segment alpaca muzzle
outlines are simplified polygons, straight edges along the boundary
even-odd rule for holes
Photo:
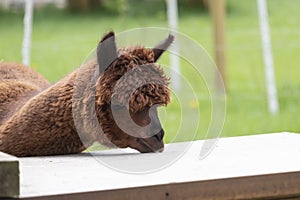
[[[136,138],[136,144],[132,146],[131,147],[137,150],[142,153],[154,153],[163,152],[164,150],[164,143],[163,141],[164,131],[162,128],[159,133],[148,138]]]

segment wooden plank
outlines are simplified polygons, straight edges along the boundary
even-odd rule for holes
[[[204,141],[196,141],[191,144],[183,143],[168,144],[164,153],[156,154],[141,154],[128,150],[121,153],[117,150],[112,150],[97,152],[93,156],[89,154],[28,158],[21,158],[21,199],[132,199],[267,199],[291,199],[300,197],[300,134],[284,133],[226,138],[220,139],[217,146],[211,154],[203,160],[199,160],[199,153]],[[128,170],[128,166],[143,165],[148,165],[154,162],[159,163],[173,156],[179,152],[184,152],[175,162],[151,173],[142,173],[138,174],[126,173],[107,167],[108,163],[112,167],[123,166]]]
[[[9,155],[2,152],[0,152],[0,198],[7,197],[17,197],[19,194],[19,163],[17,158]]]
[[[199,182],[175,183],[145,187],[141,187],[124,189],[103,191],[72,194],[48,196],[40,197],[24,198],[28,200],[45,200],[66,199],[79,200],[88,199],[103,200],[108,199],[112,200],[135,199],[145,200],[150,199],[182,199],[197,200],[216,199],[220,200],[235,199],[281,199],[291,198],[295,199],[300,198],[299,188],[300,182],[300,173],[291,172],[282,174],[266,175],[247,177],[219,180],[214,180]]]

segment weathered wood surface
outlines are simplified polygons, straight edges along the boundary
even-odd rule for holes
[[[7,197],[15,197],[19,195],[19,164],[18,159],[14,157],[1,152],[0,153],[0,198]]]
[[[148,165],[152,162],[162,162],[182,150],[181,146],[187,143],[169,144],[164,153],[156,154],[138,154],[132,151],[122,154],[115,150],[104,151],[95,153],[94,157],[88,154],[62,156],[27,158],[21,158],[21,194],[20,198],[29,199],[266,199],[284,199],[300,197],[300,134],[284,133],[226,138],[220,139],[217,146],[211,154],[203,160],[198,159],[203,141],[193,142],[187,151],[174,163],[153,173],[132,174],[120,172],[103,165],[103,161],[116,167],[118,163],[124,164],[123,170],[131,168],[127,166],[142,165]]]

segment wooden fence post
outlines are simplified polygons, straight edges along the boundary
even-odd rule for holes
[[[225,32],[225,0],[211,0],[210,3],[210,10],[212,15],[213,21],[214,40],[215,46],[215,57],[216,63],[223,81],[223,83],[225,87],[225,89],[227,88],[226,69],[226,54],[225,49],[226,51]],[[224,87],[222,85],[222,81],[218,77],[217,82],[217,88],[220,89],[220,87]]]

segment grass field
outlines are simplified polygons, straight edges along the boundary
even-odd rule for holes
[[[280,108],[280,112],[273,116],[268,112],[260,37],[255,0],[242,1],[234,0],[227,0],[227,46],[226,50],[227,58],[227,72],[228,86],[226,119],[222,133],[224,137],[230,136],[256,134],[284,131],[300,132],[300,118],[297,113],[300,113],[300,23],[300,13],[298,9],[300,5],[300,0],[269,0],[269,9],[273,51]],[[80,65],[95,46],[101,35],[111,29],[119,32],[133,28],[153,26],[158,27],[168,27],[164,11],[164,5],[158,1],[154,3],[147,1],[147,12],[142,12],[138,9],[130,9],[124,13],[118,14],[111,12],[84,14],[71,14],[65,11],[60,11],[49,8],[45,10],[35,12],[32,47],[32,67],[41,73],[52,82],[57,81]],[[208,92],[200,89],[197,93],[198,100],[189,97],[182,91],[177,94],[179,98],[187,98],[185,102],[189,104],[192,112],[182,115],[178,104],[175,99],[162,115],[166,118],[165,128],[167,133],[166,142],[188,140],[191,132],[197,132],[197,138],[204,138],[210,119],[210,104]],[[23,14],[0,11],[0,61],[12,61],[21,62],[21,49],[23,29],[22,20]],[[203,46],[213,56],[213,40],[211,20],[207,12],[201,9],[193,8],[180,8],[179,31],[185,34]],[[196,84],[186,64],[182,62],[182,70],[191,83]],[[186,129],[180,131],[180,135],[174,139],[174,135],[179,127],[183,115]],[[195,114],[200,109],[200,118],[199,129],[195,129]],[[138,4],[141,8],[146,5]],[[167,62],[165,57],[162,62]]]

